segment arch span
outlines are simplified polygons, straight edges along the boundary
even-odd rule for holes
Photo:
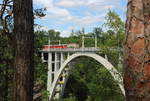
[[[57,74],[55,79],[54,80],[53,85],[52,83],[52,88],[50,94],[50,100],[54,94],[54,91],[56,87],[56,85],[60,77],[60,76],[62,73],[67,64],[73,60],[74,59],[78,57],[85,56],[90,57],[96,60],[104,66],[110,73],[114,79],[114,80],[118,82],[118,86],[119,86],[124,96],[125,94],[125,92],[122,81],[123,81],[123,79],[121,75],[114,67],[109,61],[95,53],[74,53],[74,54],[68,57],[61,66]]]

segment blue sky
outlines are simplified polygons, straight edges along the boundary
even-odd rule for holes
[[[109,9],[113,10],[118,13],[123,20],[125,20],[126,16],[126,6],[127,0],[33,0],[34,4],[34,8],[47,7],[46,16],[41,19],[39,19],[35,20],[35,23],[39,24],[44,27],[40,28],[45,30],[54,29],[61,32],[61,36],[69,36],[72,29],[77,30],[82,29],[83,26],[85,28],[85,32],[90,32],[92,31],[94,27],[101,27],[101,26],[105,21],[105,17],[108,10]]]

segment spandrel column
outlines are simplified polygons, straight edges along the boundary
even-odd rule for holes
[[[48,53],[48,72],[47,85],[47,91],[51,92],[49,91],[51,91],[52,79],[52,53]]]

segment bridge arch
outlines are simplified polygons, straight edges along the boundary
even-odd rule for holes
[[[91,53],[87,52],[89,53],[83,52],[85,53],[75,53],[70,56],[64,61],[59,70],[57,73],[56,78],[55,77],[54,81],[52,85],[52,88],[50,92],[50,100],[54,94],[54,91],[56,87],[58,81],[63,71],[68,64],[70,62],[78,57],[84,56],[93,58],[93,59],[97,61],[105,67],[110,73],[114,79],[114,80],[118,82],[118,85],[120,89],[121,90],[123,95],[125,96],[125,91],[123,85],[123,79],[121,75],[114,67],[110,62],[101,56],[95,53]]]

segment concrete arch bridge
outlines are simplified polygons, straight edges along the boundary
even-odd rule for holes
[[[107,59],[103,57],[96,53],[100,50],[97,48],[62,48],[50,48],[46,47],[48,48],[44,48],[41,50],[42,56],[42,58],[43,62],[47,62],[48,64],[48,76],[47,85],[47,89],[49,92],[49,101],[51,101],[53,99],[60,99],[62,96],[64,92],[64,90],[69,74],[69,72],[71,68],[70,66],[67,67],[68,64],[70,64],[70,62],[79,57],[85,56],[88,57],[92,58],[97,61],[105,67],[110,73],[114,79],[116,81],[117,81],[119,87],[123,95],[125,95],[125,91],[123,85],[123,79],[121,75]]]

